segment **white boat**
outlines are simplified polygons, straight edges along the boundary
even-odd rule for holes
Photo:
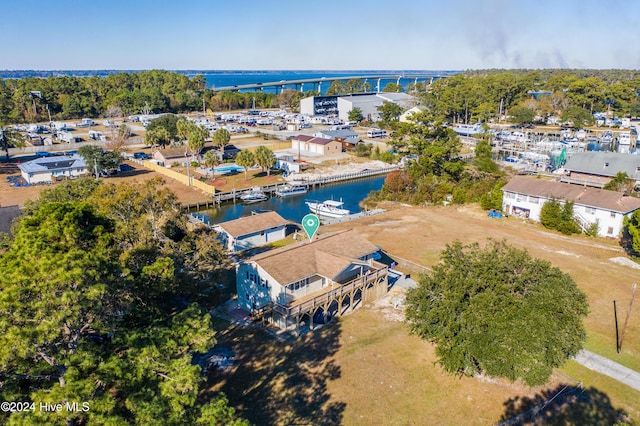
[[[260,187],[255,187],[250,190],[245,192],[244,194],[239,197],[241,201],[248,204],[253,203],[264,201],[270,198],[264,193]]]
[[[308,206],[311,212],[321,216],[337,218],[347,216],[352,213],[348,210],[341,207],[345,204],[341,201],[327,200],[323,202],[305,202]]]
[[[275,195],[279,197],[286,197],[299,195],[306,194],[308,191],[306,186],[300,185],[295,185],[287,184],[275,190]]]
[[[453,127],[454,132],[462,136],[472,136],[478,134],[485,132],[484,131],[482,124],[478,123],[479,124],[459,124]]]

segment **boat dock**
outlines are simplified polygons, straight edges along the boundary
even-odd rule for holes
[[[310,189],[332,183],[358,179],[385,174],[401,168],[397,165],[387,167],[378,169],[367,169],[357,172],[343,174],[323,177],[318,179],[298,181],[294,182],[296,186],[303,186]],[[212,199],[183,204],[182,209],[186,211],[214,208],[223,202],[237,202],[241,195],[252,188],[217,193],[213,195]],[[274,195],[276,191],[290,183],[278,183],[260,187],[263,192],[268,195]]]

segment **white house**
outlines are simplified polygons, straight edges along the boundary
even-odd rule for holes
[[[288,221],[275,212],[267,212],[224,222],[214,226],[214,230],[220,235],[223,245],[230,251],[235,252],[266,244],[286,238],[286,226]]]
[[[295,160],[293,154],[289,154],[278,153],[276,156],[276,164],[273,166],[277,169],[284,171],[288,173],[299,173],[301,170],[301,163]]]
[[[326,322],[336,315],[340,315],[366,302],[386,294],[388,286],[387,266],[373,260],[378,248],[351,229],[319,236],[312,242],[297,243],[257,255],[238,264],[236,278],[239,307],[249,312],[268,315],[273,324],[283,329],[294,325],[297,330],[302,321],[309,324]]]
[[[598,223],[598,236],[618,238],[622,230],[624,218],[629,216],[636,210],[640,208],[640,198],[627,196],[623,193],[596,188],[546,180],[523,176],[516,176],[502,188],[503,194],[502,209],[508,214],[533,220],[540,221],[540,213],[543,205],[547,200],[555,199],[561,202],[570,201],[574,202],[574,216],[584,229],[594,223]]]
[[[48,183],[63,179],[74,178],[88,174],[87,166],[84,159],[76,154],[72,156],[58,156],[39,158],[18,165],[21,171],[22,176],[29,184],[42,183]]]

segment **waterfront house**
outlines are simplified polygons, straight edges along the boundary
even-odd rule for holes
[[[572,154],[564,165],[565,175],[561,177],[560,181],[601,188],[620,172],[626,173],[628,177],[636,182],[636,185],[640,185],[640,156],[623,153],[605,152],[600,152],[593,151],[589,152],[581,152]]]
[[[283,171],[289,173],[299,173],[301,170],[301,163],[295,160],[293,154],[289,154],[278,153],[276,156],[276,162],[274,166],[275,168]]]
[[[57,156],[38,158],[18,165],[21,171],[21,175],[28,184],[44,183],[49,183],[65,179],[77,178],[88,174],[88,170],[85,161],[81,156],[75,155],[71,156]]]
[[[542,207],[547,200],[555,199],[562,203],[569,201],[574,202],[574,216],[584,231],[594,223],[598,223],[598,236],[618,238],[623,228],[624,218],[629,216],[640,207],[640,198],[626,196],[623,192],[610,191],[592,187],[577,185],[522,176],[516,176],[503,187],[503,211],[508,214],[540,222],[540,214]]]
[[[188,161],[191,161],[191,157],[187,154],[187,150],[184,146],[179,148],[169,148],[158,150],[154,150],[152,153],[152,158],[157,161],[159,165],[166,167],[171,167],[174,165],[180,165]]]
[[[214,226],[214,230],[219,234],[224,247],[233,252],[237,252],[283,239],[286,237],[286,226],[288,221],[280,216],[277,212],[267,212],[224,222]]]
[[[378,248],[353,230],[346,230],[315,237],[313,242],[305,241],[259,254],[239,263],[237,269],[236,279],[239,307],[270,322],[281,329],[293,327],[298,331],[303,322],[312,329],[314,324],[328,322],[332,317],[341,315],[386,294],[388,289],[387,266],[374,260]]]
[[[297,151],[305,155],[313,154],[322,155],[334,154],[342,152],[342,146],[341,142],[330,139],[315,137],[301,134],[296,136],[292,140],[292,150]]]

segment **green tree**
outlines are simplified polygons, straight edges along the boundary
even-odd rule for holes
[[[220,164],[220,159],[218,153],[213,150],[208,150],[204,155],[204,164],[208,169],[211,168],[215,167]]]
[[[363,118],[364,118],[362,109],[358,107],[355,107],[349,111],[348,116],[348,120],[351,121],[359,122],[363,120]]]
[[[626,172],[618,172],[615,177],[602,187],[604,188],[602,189],[615,191],[620,192],[624,192],[628,194],[632,191],[635,185],[634,180],[629,178]]]
[[[628,237],[628,242],[624,240],[628,250],[637,257],[640,256],[640,210],[635,210],[630,217],[624,217],[624,230]]]
[[[248,167],[254,166],[255,162],[255,155],[250,151],[245,149],[239,151],[236,157],[236,163],[240,166],[244,168],[245,176],[245,180],[248,179],[247,173],[248,171]]]
[[[255,159],[257,163],[262,169],[264,172],[265,168],[267,172],[267,176],[269,176],[271,167],[275,164],[277,160],[273,151],[264,146],[257,146],[255,153]]]
[[[116,170],[122,162],[122,158],[119,153],[111,151],[104,151],[100,146],[83,146],[78,149],[78,153],[85,161],[87,165],[87,168],[93,172],[97,178],[99,177],[101,172],[106,171]]]
[[[540,216],[540,221],[542,225],[550,229],[554,229],[566,234],[580,233],[581,229],[573,215],[573,202],[567,201],[562,204],[557,200],[551,199],[544,203],[541,209]]]
[[[480,200],[480,204],[483,209],[488,210],[494,209],[495,210],[502,210],[503,193],[501,189],[507,182],[501,179],[502,180],[498,180],[492,188],[490,192],[483,194]]]
[[[398,93],[403,91],[403,86],[394,82],[388,82],[385,86],[382,91],[385,92],[398,92]]]
[[[154,146],[160,146],[163,148],[171,142],[171,137],[168,131],[163,127],[158,126],[153,129],[147,129],[145,134],[144,141],[145,145]]]
[[[399,118],[402,113],[402,107],[399,105],[388,101],[384,101],[382,105],[376,107],[382,122],[385,126],[389,126],[398,121]]]
[[[593,125],[595,120],[592,114],[587,110],[581,107],[577,106],[571,106],[563,111],[561,115],[562,122],[571,122],[574,127],[583,127],[587,125]]]
[[[228,130],[223,128],[220,128],[215,131],[212,137],[213,145],[219,147],[221,156],[224,154],[224,147],[230,142],[231,136]]]
[[[516,106],[511,108],[509,112],[510,113],[511,121],[515,124],[520,125],[533,123],[536,114],[534,110],[523,106]]]
[[[514,248],[503,242],[490,241],[483,250],[477,243],[464,247],[459,241],[449,245],[441,254],[441,262],[420,280],[418,287],[408,292],[406,314],[411,332],[436,344],[436,353],[443,368],[450,373],[469,375],[486,374],[490,376],[505,377],[512,381],[521,379],[531,386],[545,384],[554,370],[582,349],[586,336],[583,320],[588,312],[587,298],[570,276],[546,261],[533,258],[525,251]]]
[[[146,129],[147,132],[162,128],[169,134],[168,139],[173,140],[177,137],[178,133],[177,126],[178,116],[174,114],[166,114],[155,119],[150,122]]]

